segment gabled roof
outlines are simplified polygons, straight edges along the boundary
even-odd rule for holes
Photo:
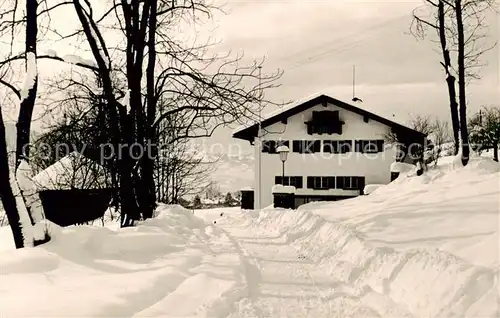
[[[281,121],[283,121],[292,116],[302,112],[321,103],[326,103],[331,104],[351,112],[356,113],[371,120],[377,121],[390,127],[394,130],[411,136],[416,139],[421,139],[425,138],[425,134],[422,133],[368,111],[344,102],[322,93],[319,93],[302,99],[264,117],[261,124],[263,128]],[[252,141],[258,132],[258,122],[257,122],[249,126],[242,126],[236,129],[233,134],[233,138],[235,138]]]

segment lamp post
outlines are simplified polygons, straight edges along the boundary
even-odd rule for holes
[[[289,148],[287,146],[283,145],[282,145],[277,148],[277,152],[279,153],[280,159],[282,162],[282,185],[284,186],[285,168],[285,161],[287,160],[287,156],[289,152]]]

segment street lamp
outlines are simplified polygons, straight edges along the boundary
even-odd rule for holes
[[[283,144],[276,149],[279,154],[280,158],[280,159],[282,162],[282,185],[284,185],[285,169],[285,161],[287,160],[287,156],[289,152],[289,148]]]

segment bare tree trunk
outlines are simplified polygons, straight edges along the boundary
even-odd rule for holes
[[[462,163],[465,167],[469,161],[470,151],[468,140],[467,119],[466,107],[467,107],[466,103],[465,60],[465,41],[463,20],[462,11],[462,0],[455,0],[455,8],[457,24],[458,42],[458,65],[459,87],[459,108],[461,145],[462,149]]]
[[[498,158],[498,145],[496,144],[495,143],[493,148],[494,156],[493,160],[497,162],[499,161]]]
[[[140,214],[137,199],[138,189],[137,180],[134,180],[134,161],[130,154],[130,150],[127,146],[125,151],[123,151],[119,156],[118,160],[120,179],[120,196],[121,218],[121,226],[124,227],[133,226],[135,220],[140,220]],[[122,130],[125,138],[124,143],[129,146],[133,144],[132,124],[131,116],[127,115],[123,109],[121,115],[121,121],[124,126]]]
[[[454,140],[455,144],[454,155],[458,154],[459,142],[459,126],[458,105],[456,100],[455,77],[451,73],[451,61],[450,52],[447,46],[445,18],[444,1],[440,0],[438,6],[439,34],[440,40],[444,61],[443,66],[447,75],[446,80],[448,88],[452,126]]]
[[[28,95],[21,94],[21,99],[20,110],[16,126],[17,130],[16,159],[16,169],[19,165],[21,159],[29,160],[29,151],[28,147],[30,140],[30,131],[32,116],[36,98],[38,79],[36,67],[37,43],[37,10],[38,4],[37,0],[27,0],[26,5],[26,38],[25,42],[27,69],[27,76],[34,76],[32,87],[26,87],[23,89],[29,89],[28,92],[23,92]],[[25,85],[29,83],[29,79],[27,77]],[[30,61],[35,65],[30,65]],[[30,67],[35,67],[35,69],[31,69]]]
[[[148,151],[148,155],[144,157],[142,161],[143,165],[143,181],[146,192],[144,207],[145,211],[143,211],[144,217],[148,218],[152,217],[156,204],[156,198],[154,178],[154,162],[152,156],[157,156],[157,139],[154,135],[153,127],[156,114],[155,74],[156,58],[155,41],[157,18],[157,2],[154,0],[150,0],[150,9],[151,9],[149,21],[148,56],[148,62],[146,78],[147,80],[147,114],[145,130],[146,140],[148,144],[148,149],[153,151]]]
[[[0,179],[0,197],[12,231],[16,249],[17,248],[24,248],[24,240],[21,226],[19,213],[12,188],[9,179],[10,174],[9,169],[8,150],[7,152],[6,135],[2,113],[0,108],[0,173],[2,176]]]

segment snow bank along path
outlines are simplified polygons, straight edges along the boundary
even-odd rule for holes
[[[499,173],[498,164],[477,158],[466,168],[453,168],[453,161],[442,160],[441,166],[421,177],[408,178],[404,174],[395,182],[367,196],[341,202],[308,204],[296,211],[272,209],[255,212],[244,212],[234,208],[190,211],[174,206],[160,206],[159,216],[136,227],[118,231],[89,226],[60,229],[53,242],[32,249],[0,251],[0,314],[8,317],[328,317],[495,317],[499,315],[498,262],[498,224]]]

